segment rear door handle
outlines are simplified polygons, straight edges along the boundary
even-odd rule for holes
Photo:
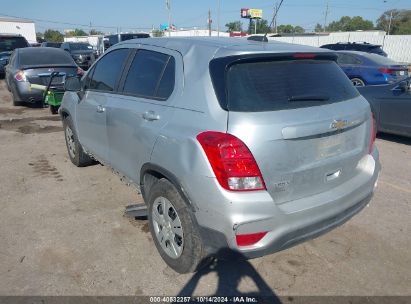
[[[153,111],[148,111],[144,113],[143,114],[142,118],[148,121],[152,121],[161,119],[160,118],[160,116]]]
[[[102,113],[105,112],[105,107],[101,106],[103,105],[99,105],[98,104],[96,112],[97,111],[98,113]]]

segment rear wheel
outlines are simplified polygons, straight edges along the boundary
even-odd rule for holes
[[[157,183],[152,186],[148,195],[149,210],[148,215],[150,230],[156,246],[163,260],[175,271],[181,273],[186,273],[195,271],[206,264],[203,260],[204,256],[204,247],[200,235],[198,227],[194,219],[194,216],[175,187],[166,179],[160,179]]]
[[[78,167],[82,167],[90,165],[96,163],[93,159],[85,153],[81,145],[78,140],[77,136],[74,130],[70,117],[66,117],[63,121],[64,132],[65,134],[65,139],[69,157],[72,163]]]
[[[358,78],[352,78],[351,81],[353,85],[358,87],[359,86],[365,86],[365,82],[362,79]]]

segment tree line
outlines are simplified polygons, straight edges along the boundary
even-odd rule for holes
[[[36,33],[38,43],[39,42],[43,41],[54,42],[62,42],[64,41],[64,37],[75,37],[93,35],[102,35],[105,33],[92,29],[88,32],[85,31],[81,29],[75,29],[71,31],[69,31],[65,33],[64,34],[57,30],[49,29],[48,29],[43,33],[40,32]]]
[[[385,12],[377,19],[375,27],[373,22],[365,19],[360,16],[356,16],[352,17],[348,16],[344,16],[339,19],[328,24],[325,28],[322,24],[317,23],[314,29],[314,32],[331,32],[346,31],[369,30],[382,30],[392,35],[402,35],[411,34],[411,10],[401,10],[393,9]],[[251,34],[255,32],[255,28],[257,33],[275,32],[275,28],[270,28],[267,20],[263,19],[256,21],[251,19],[246,30],[241,21],[234,21],[226,24],[227,32],[231,32],[235,31],[240,32],[246,31]],[[276,27],[276,33],[293,33],[300,34],[305,32],[305,29],[300,26],[294,26],[290,24],[282,24]]]

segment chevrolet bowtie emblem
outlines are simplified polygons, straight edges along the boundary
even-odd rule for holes
[[[331,123],[330,128],[333,129],[337,129],[337,130],[345,128],[348,124],[348,121],[346,120],[335,120]]]

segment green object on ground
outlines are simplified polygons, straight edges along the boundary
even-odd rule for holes
[[[46,95],[45,99],[45,103],[54,106],[60,106],[61,104],[64,93],[65,92],[53,91],[49,90]]]

